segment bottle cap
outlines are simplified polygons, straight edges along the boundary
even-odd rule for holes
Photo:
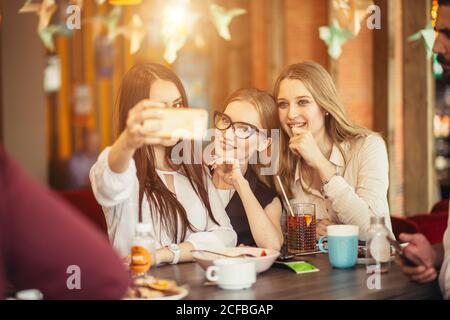
[[[40,290],[36,289],[31,289],[27,290],[23,290],[16,293],[16,299],[21,300],[41,300],[43,299],[43,295]]]
[[[136,232],[151,232],[152,228],[151,224],[145,223],[138,223],[136,226]]]

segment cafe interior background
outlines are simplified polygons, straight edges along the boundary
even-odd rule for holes
[[[388,196],[394,225],[422,231],[434,242],[441,242],[447,219],[445,203],[438,200],[448,198],[450,187],[450,89],[442,82],[442,71],[431,51],[434,35],[433,26],[438,5],[436,0],[93,0],[0,0],[0,139],[6,150],[17,159],[32,176],[77,206],[104,228],[101,212],[90,192],[87,175],[89,168],[100,151],[115,140],[114,122],[115,100],[124,74],[134,64],[143,61],[153,61],[169,66],[179,75],[187,89],[190,105],[208,110],[210,115],[221,108],[224,100],[233,91],[242,87],[255,87],[271,92],[277,75],[289,64],[312,59],[326,67],[335,80],[340,96],[350,115],[356,122],[382,134],[387,144],[390,164],[390,186]]]

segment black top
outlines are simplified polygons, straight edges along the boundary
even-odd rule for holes
[[[238,240],[238,245],[242,244],[250,246],[257,246],[251,232],[247,216],[239,194],[236,191],[226,207],[226,211],[230,219],[232,225],[237,234]],[[261,205],[263,209],[272,202],[277,195],[276,192],[261,182],[251,168],[248,169],[244,177],[249,181],[249,185],[255,196]]]

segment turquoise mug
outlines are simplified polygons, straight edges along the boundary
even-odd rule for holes
[[[336,268],[349,268],[354,267],[357,261],[358,249],[358,245],[359,227],[352,225],[331,225],[327,227],[327,235],[320,238],[318,244],[319,250],[329,255],[329,260],[331,265]],[[327,243],[327,248],[324,247],[325,240]]]

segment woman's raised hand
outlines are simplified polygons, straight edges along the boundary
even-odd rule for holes
[[[214,169],[218,176],[226,185],[236,187],[237,183],[241,182],[241,180],[245,179],[240,168],[240,164],[239,160],[230,158],[216,158],[212,167]]]
[[[146,100],[142,100],[129,110],[125,131],[127,144],[130,148],[135,150],[141,147],[145,144],[155,144],[160,143],[162,139],[157,137],[153,137],[151,136],[161,128],[161,110],[155,108],[165,107],[162,103]]]
[[[316,168],[319,163],[325,159],[316,142],[316,141],[310,132],[304,129],[298,128],[293,128],[294,136],[290,139],[289,143],[289,147],[292,152],[303,159],[311,167]]]

